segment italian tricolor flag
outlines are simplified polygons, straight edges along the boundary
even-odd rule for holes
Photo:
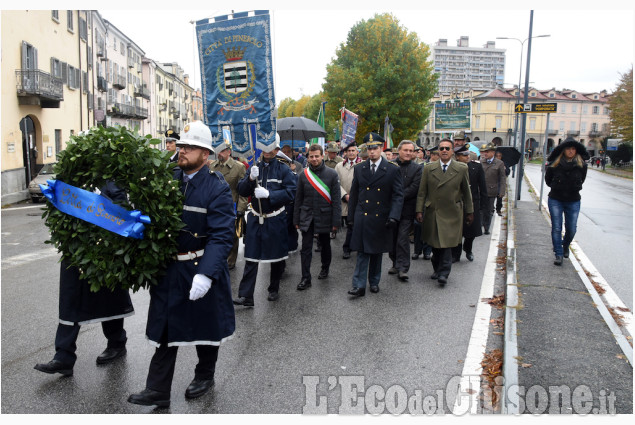
[[[332,203],[330,192],[330,190],[326,184],[314,173],[309,169],[311,168],[306,168],[304,172],[309,182],[318,193],[330,204]]]

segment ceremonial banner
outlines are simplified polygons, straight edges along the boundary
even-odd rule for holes
[[[390,148],[391,150],[393,147],[393,143],[391,135],[392,131],[393,133],[394,128],[390,122],[388,115],[387,115],[385,119],[384,128],[384,149]]]
[[[461,102],[457,101],[455,102],[443,102],[435,103],[434,107],[435,127],[435,132],[443,132],[443,130],[471,129],[471,103],[468,101]]]
[[[342,117],[343,125],[342,129],[341,142],[340,144],[342,149],[346,148],[349,145],[355,143],[355,137],[357,126],[359,116],[344,108],[342,108]]]
[[[316,123],[321,126],[323,128],[325,128],[325,106],[327,102],[322,102],[320,106],[320,107]],[[319,144],[324,150],[325,146],[325,137],[321,137],[317,138],[312,138],[310,144]]]
[[[213,144],[222,142],[222,127],[227,126],[231,133],[233,152],[239,156],[246,157],[254,154],[253,148],[259,148],[266,147],[275,142],[276,123],[272,113],[275,107],[272,62],[270,19],[268,11],[260,10],[252,12],[243,12],[197,21],[196,26],[201,71],[203,106],[204,117],[212,132]],[[250,143],[249,125],[255,125],[257,136],[254,147]]]
[[[72,186],[58,180],[47,180],[48,186],[40,185],[43,194],[56,208],[62,212],[98,226],[125,237],[130,237],[142,240],[145,227],[142,223],[151,224],[151,219],[137,210],[129,211],[120,206],[113,203],[106,197]]]

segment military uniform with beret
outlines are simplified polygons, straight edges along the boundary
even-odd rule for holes
[[[337,164],[342,162],[344,161],[342,157],[338,156],[337,155],[334,159],[330,159],[326,154],[325,157],[326,157],[324,161],[325,165],[333,169],[334,169]],[[337,143],[338,142],[331,141],[333,142],[328,142],[327,146],[325,150],[326,152],[339,153],[340,149]]]

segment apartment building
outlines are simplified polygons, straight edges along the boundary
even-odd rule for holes
[[[437,95],[448,94],[473,89],[490,89],[503,84],[505,72],[505,49],[496,49],[494,41],[489,41],[481,48],[469,47],[469,37],[462,35],[455,46],[448,46],[447,39],[439,39],[432,48],[432,58],[435,72],[438,76],[438,84]]]
[[[110,126],[121,125],[161,139],[169,127],[181,132],[186,122],[193,119],[193,88],[188,85],[188,77],[176,63],[160,64],[146,57],[142,48],[94,10],[3,10],[1,14],[2,72],[1,163],[2,205],[26,199],[28,184],[44,164],[54,162],[57,154],[64,149],[71,136],[96,125]]]

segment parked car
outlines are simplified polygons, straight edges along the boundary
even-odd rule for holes
[[[35,178],[30,182],[29,187],[29,193],[33,202],[37,202],[43,200],[44,196],[39,185],[41,184],[47,186],[46,180],[54,180],[56,177],[54,173],[53,169],[56,163],[50,163],[44,165]]]

